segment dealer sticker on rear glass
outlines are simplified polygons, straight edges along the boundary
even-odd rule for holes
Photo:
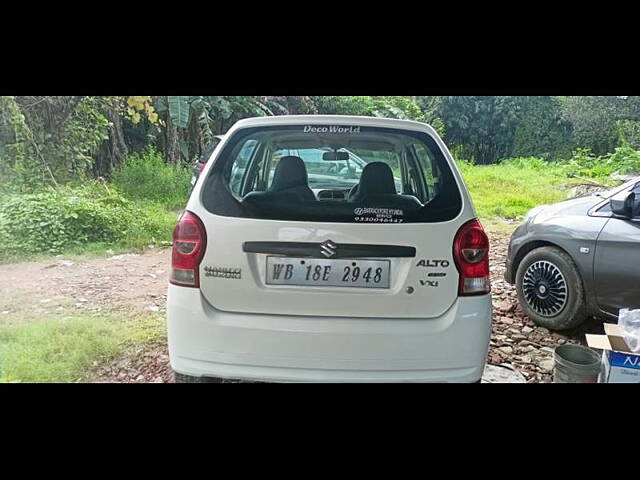
[[[404,214],[403,210],[399,209],[377,208],[366,208],[355,208],[354,213],[356,222],[379,223],[402,223]]]

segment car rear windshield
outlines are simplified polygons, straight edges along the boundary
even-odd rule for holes
[[[202,202],[210,212],[224,216],[277,220],[357,223],[417,223],[447,221],[457,217],[462,207],[461,195],[448,163],[434,139],[426,133],[385,128],[321,125],[302,125],[298,126],[247,128],[236,132],[215,161],[202,192]]]

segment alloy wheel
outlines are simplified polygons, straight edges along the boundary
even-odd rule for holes
[[[537,261],[530,265],[524,275],[522,283],[522,288],[525,299],[530,308],[543,317],[554,317],[561,313],[567,304],[568,296],[568,290],[566,281],[564,276],[558,267],[549,261]]]

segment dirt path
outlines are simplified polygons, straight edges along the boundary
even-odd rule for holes
[[[0,315],[13,315],[39,313],[53,313],[75,309],[83,309],[98,311],[107,308],[124,306],[140,310],[157,311],[165,307],[166,294],[170,261],[170,248],[150,249],[141,254],[127,254],[87,260],[69,260],[62,257],[52,259],[48,261],[4,265],[0,265]]]
[[[60,314],[85,310],[96,312],[121,308],[132,309],[141,313],[165,311],[170,253],[170,249],[149,249],[141,254],[130,254],[86,260],[68,260],[61,257],[47,261],[6,265],[0,265],[0,321],[25,315]],[[524,316],[517,303],[515,289],[503,281],[504,261],[508,244],[508,233],[493,233],[491,237],[492,252],[491,265],[494,306],[493,332],[488,363],[495,365],[508,365],[522,373],[529,382],[550,382],[553,365],[552,350],[554,346],[567,342],[581,342],[585,331],[601,332],[602,328],[598,322],[590,322],[577,331],[559,334],[537,327]],[[133,348],[120,358],[106,365],[98,365],[95,370],[95,380],[101,382],[172,382],[165,344]]]
[[[61,256],[47,261],[0,265],[0,321],[4,324],[18,323],[24,319],[46,315],[67,316],[84,312],[91,313],[119,310],[133,311],[141,314],[165,311],[171,249],[147,249],[143,254],[128,254],[85,260],[67,259]],[[105,365],[96,365],[94,372],[95,382],[173,382],[168,363],[169,359],[166,344],[141,346],[130,349],[120,358]]]

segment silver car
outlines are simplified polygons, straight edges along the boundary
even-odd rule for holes
[[[533,209],[513,234],[509,247],[506,265],[505,280],[516,286],[519,301],[525,313],[538,325],[554,330],[561,330],[576,327],[590,316],[616,319],[620,308],[640,308],[640,177],[612,190]]]

